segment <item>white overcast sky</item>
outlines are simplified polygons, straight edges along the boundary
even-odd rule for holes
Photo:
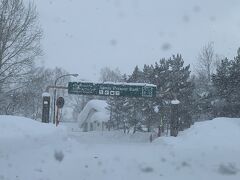
[[[214,42],[215,51],[219,54],[231,58],[236,55],[237,48],[240,47],[240,0],[35,0],[39,14],[41,24],[44,31],[44,38],[42,42],[44,50],[44,65],[47,67],[53,67],[57,66],[62,67],[71,73],[79,73],[81,78],[91,80],[98,80],[99,76],[99,72],[102,67],[108,66],[112,68],[118,67],[122,73],[130,74],[135,66],[143,67],[144,64],[151,64],[163,57],[169,58],[172,54],[181,53],[184,59],[186,64],[194,65],[201,48],[209,42]]]

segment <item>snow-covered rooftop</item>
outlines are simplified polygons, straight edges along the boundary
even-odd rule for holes
[[[46,92],[44,92],[43,94],[42,92],[42,97],[50,97],[50,93]]]
[[[101,122],[105,122],[109,120],[109,112],[106,108],[108,107],[108,104],[103,100],[92,100],[90,101],[89,101],[79,115],[78,119],[79,123],[79,127],[80,126],[86,121],[91,110],[95,110],[96,111],[93,115],[90,120],[91,122],[96,121]]]
[[[174,100],[173,101],[172,99],[171,104],[176,104],[174,105],[180,104],[180,101],[176,99]]]

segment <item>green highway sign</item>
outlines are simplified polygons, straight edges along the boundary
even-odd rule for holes
[[[81,82],[69,82],[68,85],[68,93],[70,94],[91,95],[110,96],[133,97],[146,97],[151,98],[156,96],[156,86],[151,84],[137,83],[101,83]]]

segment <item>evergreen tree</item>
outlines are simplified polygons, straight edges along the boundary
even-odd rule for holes
[[[193,90],[194,86],[190,80],[190,65],[184,66],[184,62],[181,55],[177,54],[179,55],[174,56],[168,60],[169,62],[170,69],[169,80],[168,88],[170,89],[170,93],[169,94],[171,99],[178,99],[180,102],[179,116],[180,116],[180,129],[184,130],[183,129],[190,126],[191,122],[191,117],[192,111],[191,113],[193,98]]]
[[[232,116],[236,117],[240,116],[240,111],[239,113],[240,105],[239,101],[240,95],[240,50],[239,48],[237,56],[232,60],[225,59],[221,61],[221,63],[217,69],[216,74],[212,75],[213,83],[213,84],[216,89],[216,93],[218,98],[216,103],[215,104],[215,114],[217,115]]]
[[[127,122],[131,128],[132,127],[134,129],[133,132],[134,133],[138,130],[136,129],[141,129],[140,126],[142,119],[142,110],[143,99],[141,98],[127,98],[127,102],[125,105],[125,107],[127,111]],[[142,83],[144,78],[144,75],[142,71],[136,66],[132,74],[129,78],[127,82],[130,83]]]

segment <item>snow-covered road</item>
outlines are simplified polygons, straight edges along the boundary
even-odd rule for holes
[[[167,179],[190,180],[207,179],[240,179],[240,144],[239,140],[240,136],[240,119],[234,119],[220,118],[195,124],[193,127],[181,133],[178,138],[168,137],[162,137],[155,140],[152,144],[148,142],[148,135],[141,134],[129,135],[125,135],[120,132],[97,132],[89,133],[71,132],[67,131],[64,125],[57,128],[51,125],[43,124],[28,119],[6,116],[0,116],[0,180],[12,180],[16,179],[23,180],[93,180],[144,179]]]

